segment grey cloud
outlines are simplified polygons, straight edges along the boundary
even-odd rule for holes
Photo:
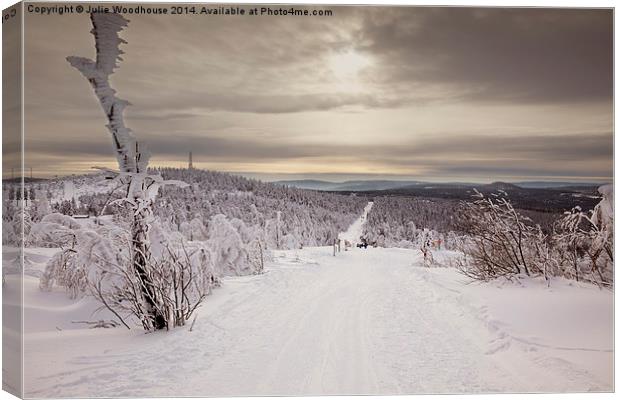
[[[561,161],[602,159],[611,160],[613,156],[613,136],[611,132],[586,132],[579,134],[559,135],[515,135],[511,136],[501,135],[492,136],[472,135],[453,137],[439,135],[432,139],[422,140],[409,148],[397,147],[394,153],[404,156],[437,155],[448,156],[455,158],[479,157],[484,156],[488,158],[502,158],[508,160],[536,160]]]
[[[400,8],[389,14],[376,12],[368,15],[359,34],[362,49],[383,59],[383,73],[377,80],[381,83],[390,85],[409,82],[439,83],[452,85],[457,97],[471,100],[536,101],[544,102],[555,101],[611,100],[613,83],[613,10],[556,9],[458,8],[416,8]]]
[[[582,175],[611,174],[612,134],[592,131],[611,129],[612,14],[610,10],[435,8],[409,7],[334,7],[335,17],[302,19],[274,18],[203,19],[191,17],[167,18],[132,15],[129,27],[122,34],[126,40],[124,60],[112,79],[119,96],[135,104],[127,109],[127,123],[154,153],[154,160],[183,160],[190,148],[198,159],[226,162],[260,162],[323,158],[347,171],[349,161],[397,170],[421,165],[427,170],[456,175],[460,173],[522,172],[523,168],[557,175],[577,173],[577,162]],[[25,80],[27,147],[39,164],[49,166],[112,157],[103,114],[86,81],[64,61],[67,55],[94,56],[94,48],[88,19],[85,15],[26,16]],[[337,90],[328,60],[331,54],[353,47],[370,58],[372,63],[360,73],[361,87],[348,90]],[[450,121],[443,107],[447,101],[480,118],[472,127],[454,123],[453,130],[429,140],[433,118]],[[342,123],[355,124],[342,131],[359,130],[362,140],[345,145],[331,144]],[[514,122],[504,113],[493,114],[495,104],[522,115],[524,136],[508,135]],[[553,119],[541,118],[541,112],[522,104],[552,103]],[[480,132],[497,131],[497,136],[465,134],[480,126]],[[582,135],[548,135],[548,131],[564,132],[569,130]],[[410,117],[414,105],[425,111]],[[369,115],[386,119],[369,124]],[[578,116],[562,122],[567,113]],[[351,117],[352,112],[363,113],[359,119]]]
[[[409,146],[401,146],[394,148],[391,156],[377,155],[372,159],[376,162],[401,168],[405,167],[421,169],[429,176],[451,176],[455,177],[482,176],[496,177],[500,176],[525,177],[593,177],[605,179],[611,179],[613,175],[613,137],[611,133],[584,133],[579,135],[525,136],[494,137],[471,135],[466,137],[445,139],[440,137]]]
[[[393,108],[436,101],[610,101],[612,93],[612,10],[439,8],[433,7],[334,7],[335,16],[330,19],[312,18],[301,22],[284,19],[236,19],[234,25],[223,19],[212,19],[207,25],[199,18],[182,16],[175,20],[149,16],[131,17],[130,29],[122,33],[127,40],[125,62],[113,78],[122,87],[121,95],[139,104],[181,113],[189,106],[212,110],[265,113],[290,113],[306,111],[327,111],[351,105],[369,108]],[[68,15],[58,19],[27,15],[30,28],[27,32],[27,71],[33,82],[26,87],[28,97],[36,101],[53,83],[58,102],[66,102],[71,96],[75,72],[67,67],[64,57],[69,54],[93,56],[92,38],[77,34],[88,28],[87,20],[77,15]],[[370,86],[363,94],[327,93],[322,82],[329,82],[330,72],[324,63],[327,56],[352,45],[378,60],[361,74]],[[49,36],[54,39],[55,46],[50,46]]]
[[[170,112],[162,111],[160,112],[150,112],[134,113],[130,114],[130,118],[135,120],[162,121],[178,120],[185,119],[189,119],[196,118],[202,116],[202,113],[192,112]]]
[[[179,156],[183,159],[189,151],[193,151],[196,159],[210,160],[221,159],[233,161],[238,160],[254,161],[280,159],[311,157],[315,157],[328,154],[335,155],[341,154],[342,149],[337,149],[332,146],[312,145],[295,146],[285,143],[270,143],[255,139],[233,138],[224,138],[205,135],[197,136],[190,134],[183,135],[178,133],[173,136],[155,136],[143,141],[147,148],[159,158],[168,159]],[[57,142],[48,143],[34,142],[29,147],[29,151],[54,155],[61,157],[67,153],[79,155],[80,159],[87,160],[91,157],[103,157],[108,156],[112,159],[112,145],[106,146],[101,144],[101,136],[94,141],[84,137],[69,143]]]
[[[327,111],[348,106],[364,106],[370,108],[390,108],[397,104],[403,104],[403,99],[383,98],[363,93],[355,94],[340,94],[324,93],[291,95],[281,94],[266,95],[222,94],[213,94],[181,93],[176,98],[171,108],[181,110],[191,108],[200,109],[204,112],[213,111],[223,111],[264,114],[280,114],[313,111]],[[145,102],[141,103],[141,107],[151,109],[160,107],[170,110],[171,106],[162,107],[162,103],[157,103],[152,100],[145,99]],[[175,116],[180,115],[189,116],[188,113],[176,112],[171,114]]]
[[[204,134],[177,133],[173,138],[166,136],[154,136],[145,141],[146,146],[160,159],[182,159],[191,150],[197,160],[212,161],[240,161],[253,162],[307,158],[346,157],[394,167],[424,167],[434,171],[441,170],[447,173],[468,172],[489,173],[493,170],[503,173],[510,170],[514,173],[536,172],[541,175],[569,171],[571,175],[598,176],[609,176],[613,149],[612,133],[587,133],[576,135],[490,137],[475,135],[447,139],[443,136],[396,145],[369,144],[334,145],[330,144],[313,144],[291,141],[268,142],[260,138],[220,137]],[[48,143],[36,142],[29,146],[32,153],[44,152],[61,156],[67,153],[80,154],[80,158],[111,156],[111,146],[102,146],[100,140],[94,141],[84,138],[70,143]],[[579,164],[579,171],[569,169]]]

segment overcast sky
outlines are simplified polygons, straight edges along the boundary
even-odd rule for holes
[[[338,180],[353,178],[409,178],[441,181],[608,180],[612,175],[613,154],[612,117],[612,10],[508,9],[391,7],[333,7],[332,17],[125,16],[131,21],[121,36],[126,40],[124,60],[111,79],[119,97],[131,101],[124,121],[153,152],[152,165],[186,166],[189,150],[193,152],[195,166],[226,171],[253,173],[264,179],[319,178]],[[37,16],[27,13],[25,42],[26,168],[32,167],[36,176],[85,172],[95,165],[114,166],[115,161],[104,115],[86,80],[64,60],[71,55],[94,57],[94,40],[88,15]]]

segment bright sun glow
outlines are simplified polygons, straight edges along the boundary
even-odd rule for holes
[[[348,52],[334,54],[329,61],[330,68],[338,78],[343,80],[356,78],[358,73],[364,68],[368,66],[370,63],[368,58],[354,51],[346,51]]]

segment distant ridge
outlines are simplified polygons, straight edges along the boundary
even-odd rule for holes
[[[340,184],[332,182],[327,181],[317,180],[311,180],[285,180],[273,182],[275,184],[285,186],[293,187],[301,189],[320,190],[331,190],[331,188]]]
[[[293,187],[303,189],[327,191],[349,191],[347,192],[403,189],[416,189],[425,186],[436,188],[456,188],[473,187],[482,188],[486,190],[500,190],[513,191],[525,189],[557,189],[580,188],[591,188],[601,186],[605,182],[571,182],[549,181],[534,181],[508,182],[498,181],[488,184],[476,184],[469,182],[454,182],[444,183],[419,181],[395,180],[352,180],[341,182],[334,182],[321,180],[305,179],[299,180],[284,180],[273,182],[275,184]]]
[[[577,187],[587,187],[600,186],[611,182],[568,182],[546,181],[524,181],[522,182],[516,182],[515,184],[522,188],[554,188]]]
[[[522,190],[523,188],[515,184],[511,183],[504,182],[498,181],[499,182],[494,182],[490,184],[481,186],[482,187],[487,190],[496,190],[511,191]]]
[[[376,180],[353,180],[342,182],[332,182],[326,181],[305,179],[307,180],[286,180],[274,182],[276,184],[304,189],[328,191],[364,191],[383,190],[394,189],[419,184],[421,182],[413,181]]]

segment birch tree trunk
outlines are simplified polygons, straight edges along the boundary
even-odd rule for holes
[[[123,112],[125,107],[131,103],[116,97],[116,91],[110,86],[109,76],[113,73],[122,52],[119,47],[121,43],[127,43],[117,35],[130,22],[118,14],[112,13],[94,13],[90,15],[93,26],[92,32],[96,43],[96,61],[81,57],[67,57],[67,61],[82,73],[91,85],[108,120],[107,127],[112,137],[112,142],[120,170],[119,177],[127,188],[126,200],[131,205],[133,216],[131,231],[132,239],[132,264],[141,287],[147,320],[142,322],[146,330],[168,328],[168,319],[163,310],[159,305],[149,272],[149,266],[151,257],[148,236],[149,227],[152,217],[152,203],[157,191],[157,181],[151,176],[147,175],[148,163],[150,155],[143,147],[139,147],[136,139],[131,130],[124,125]]]

